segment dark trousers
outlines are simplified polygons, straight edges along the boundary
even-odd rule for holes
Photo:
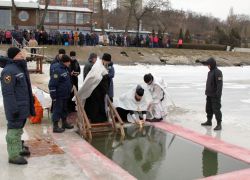
[[[11,120],[13,121],[9,120],[8,119],[7,129],[20,129],[24,128],[24,127],[26,123],[26,119],[20,119],[18,120]]]
[[[116,108],[116,109],[123,122],[128,122],[127,118],[127,114],[131,111],[123,109],[119,107]],[[118,119],[116,118],[117,123],[118,121]]]
[[[221,110],[221,98],[211,97],[207,96],[206,105],[207,120],[210,121],[212,120],[213,116],[214,113],[216,118],[218,124],[219,123],[222,121],[222,114],[220,108]]]
[[[80,46],[83,46],[83,40],[80,40]]]
[[[53,106],[52,110],[53,114],[53,121],[58,121],[56,122],[60,121],[60,117],[62,119],[66,119],[67,117],[67,99],[56,99],[56,101],[53,101]]]
[[[33,54],[37,54],[36,53],[36,48],[31,48],[31,57],[33,57]],[[35,56],[36,56],[37,55],[35,55]]]

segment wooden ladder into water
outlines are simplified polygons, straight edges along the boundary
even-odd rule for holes
[[[108,106],[109,106],[108,115],[107,119],[109,120],[109,116],[112,120],[112,122],[92,124],[90,123],[88,118],[81,101],[79,97],[79,95],[75,86],[73,86],[74,94],[76,98],[77,110],[77,117],[76,121],[78,128],[81,133],[85,138],[90,137],[88,138],[92,139],[92,133],[100,133],[110,131],[114,131],[119,132],[116,125],[115,118],[114,116],[116,116],[119,122],[120,126],[120,132],[122,136],[125,136],[123,125],[123,122],[108,96],[106,95],[107,96]]]

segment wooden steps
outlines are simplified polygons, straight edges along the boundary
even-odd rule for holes
[[[92,124],[90,123],[83,106],[80,99],[77,91],[75,86],[73,86],[74,93],[76,98],[77,110],[77,117],[78,115],[76,122],[78,127],[81,134],[86,138],[88,137],[91,141],[92,137],[92,133],[100,133],[104,132],[113,131],[119,132],[116,126],[114,115],[116,115],[117,118],[119,123],[120,123],[120,130],[121,135],[125,136],[123,125],[123,122],[120,117],[118,113],[114,107],[108,96],[106,94],[107,98],[107,102],[109,107],[108,115],[108,119],[112,118],[112,122],[98,123],[94,123]]]

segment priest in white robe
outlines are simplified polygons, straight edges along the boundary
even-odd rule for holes
[[[128,93],[123,94],[116,99],[113,104],[119,114],[121,118],[124,122],[134,122],[138,124],[139,124],[140,119],[139,115],[142,115],[142,123],[144,124],[146,120],[146,116],[148,104],[147,104],[144,94],[144,89],[139,85],[126,92]]]
[[[111,59],[111,55],[106,53],[103,54],[102,60],[98,58],[86,77],[82,86],[78,93],[81,100],[84,105],[85,110],[89,120],[93,123],[102,123],[106,121],[107,121],[107,116],[105,108],[105,104],[106,96],[109,92],[110,80],[107,69],[109,63],[110,63]]]

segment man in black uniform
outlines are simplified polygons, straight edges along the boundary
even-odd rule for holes
[[[207,121],[206,122],[201,124],[201,125],[206,126],[211,126],[212,124],[212,119],[214,113],[217,121],[217,126],[213,129],[216,130],[221,130],[222,126],[221,125],[222,118],[221,107],[221,99],[223,83],[223,79],[222,72],[217,68],[215,59],[214,58],[210,58],[205,62],[205,66],[206,64],[210,70],[208,73],[206,85],[206,89],[205,93],[207,97],[206,104]]]
[[[62,55],[66,54],[66,53],[65,49],[59,49],[59,54],[55,56],[54,60],[52,62],[51,60],[50,69],[50,75],[53,73],[51,71],[53,70],[51,68],[53,64],[60,62],[60,60],[62,56]]]
[[[78,76],[81,72],[80,66],[77,60],[76,59],[76,53],[75,51],[71,51],[70,54],[70,59],[71,59],[69,67],[69,71],[71,75],[72,86],[74,85],[76,88],[78,92]],[[68,101],[68,112],[76,112],[75,107],[76,106],[75,101],[72,101],[72,99],[74,96],[74,91],[72,91],[70,95],[70,99]]]
[[[52,72],[48,87],[49,87],[50,93],[51,98],[53,102],[53,106],[52,110],[53,114],[53,132],[56,133],[60,133],[64,132],[65,129],[72,129],[73,125],[68,124],[66,118],[67,120],[67,101],[70,97],[70,95],[72,87],[70,77],[70,75],[67,68],[70,64],[70,60],[72,60],[66,55],[62,55],[60,62],[56,63],[51,66],[51,70]],[[62,127],[61,129],[58,125],[58,121],[59,123],[60,119],[62,119]]]
[[[16,47],[12,47],[8,49],[8,57],[0,56],[0,67],[4,68],[1,73],[1,82],[3,99],[4,107],[6,118],[8,122],[7,127],[7,136],[6,134],[7,149],[9,157],[9,163],[18,164],[27,164],[27,161],[21,156],[26,156],[30,154],[27,147],[22,146],[21,136],[23,133],[23,129],[25,125],[27,117],[36,116],[33,99],[31,84],[27,67],[27,61],[23,59],[21,51]]]

